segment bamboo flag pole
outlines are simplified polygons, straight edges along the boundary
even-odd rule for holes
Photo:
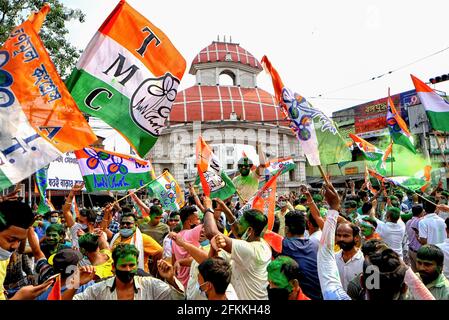
[[[127,198],[132,195],[130,194],[132,193],[128,193],[128,194],[121,198],[113,202],[112,205],[114,205]],[[156,181],[154,180],[152,181],[151,181],[140,187],[133,192],[136,192],[146,187],[154,181]]]

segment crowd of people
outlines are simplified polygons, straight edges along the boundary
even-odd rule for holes
[[[56,276],[61,278],[61,299],[68,300],[277,300],[449,300],[449,219],[448,192],[439,185],[426,193],[406,191],[390,183],[369,189],[364,183],[356,193],[356,184],[350,181],[345,188],[336,189],[328,178],[323,178],[322,189],[316,189],[303,185],[296,191],[277,195],[273,229],[267,230],[268,216],[253,207],[243,210],[250,197],[257,192],[264,167],[260,166],[251,171],[253,165],[247,157],[238,162],[239,175],[233,179],[238,193],[228,199],[211,199],[190,185],[185,192],[186,204],[178,211],[165,210],[157,198],[152,199],[131,191],[126,203],[112,201],[100,209],[82,208],[77,215],[72,209],[72,198],[82,190],[83,184],[75,184],[60,210],[38,215],[25,203],[18,201],[16,191],[0,199],[0,299],[22,300],[27,299],[47,300],[52,296]]]

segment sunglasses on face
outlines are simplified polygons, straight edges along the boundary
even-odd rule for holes
[[[179,222],[179,219],[169,219],[170,222]]]
[[[122,222],[121,221],[120,226],[133,226],[134,224],[134,222]]]

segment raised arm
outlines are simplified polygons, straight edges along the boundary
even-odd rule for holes
[[[321,216],[318,208],[316,204],[313,199],[313,198],[308,189],[304,186],[302,186],[300,192],[306,196],[307,202],[308,207],[309,205],[311,215],[316,222],[319,228],[322,230],[324,226],[324,220]]]
[[[232,212],[226,204],[221,199],[217,198],[216,198],[213,200],[217,201],[225,215],[229,225],[231,226],[231,229],[234,234],[237,234],[238,232],[238,224],[239,226],[238,220],[237,220]]]
[[[174,232],[170,232],[169,237],[179,246],[183,248],[191,255],[194,260],[200,264],[208,258],[208,253],[203,250],[202,249],[191,244],[185,241],[184,240],[180,235]]]
[[[76,183],[72,188],[62,208],[63,213],[66,223],[66,224],[69,228],[73,226],[75,223],[71,210],[72,201],[75,194],[76,193],[82,190],[84,183]]]
[[[189,192],[194,198],[195,203],[198,208],[203,212],[205,211],[205,207],[204,207],[194,189],[194,188],[191,183],[189,183],[188,188],[189,188]]]
[[[322,293],[324,300],[350,300],[350,298],[345,291],[342,286],[339,274],[334,251],[335,239],[335,232],[337,223],[337,219],[339,215],[338,210],[340,206],[340,200],[337,193],[328,186],[326,184],[325,189],[326,189],[325,196],[326,200],[331,208],[328,212],[323,231],[318,252],[317,259],[318,274]]]
[[[223,249],[229,253],[231,253],[232,249],[232,239],[224,235],[219,231],[214,217],[212,213],[213,212],[207,211],[207,209],[212,207],[212,203],[209,197],[206,197],[204,203],[206,208],[204,216],[204,230],[208,239],[211,240],[214,236],[219,235],[220,239],[222,239],[222,240],[224,244],[222,248]]]
[[[136,195],[133,191],[129,191],[129,193],[134,202],[141,208],[145,210],[148,215],[150,211],[150,208]]]
[[[35,234],[33,227],[29,227],[31,228],[28,228],[27,233],[28,241],[34,257],[35,258],[35,262],[46,257],[45,256],[40,247],[39,242]]]

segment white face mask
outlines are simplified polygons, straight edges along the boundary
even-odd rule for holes
[[[13,252],[11,252],[0,247],[0,261],[4,261],[9,259],[11,256]]]
[[[58,217],[51,217],[50,220],[50,222],[55,224],[58,223]]]
[[[242,236],[241,235],[241,240],[247,241],[249,239],[250,235],[248,233],[249,228],[248,227]]]
[[[207,282],[205,282],[200,286],[198,282],[196,282],[196,290],[199,292],[200,296],[206,300],[208,299],[207,296],[206,292],[202,290],[201,291],[201,286],[205,284]]]

